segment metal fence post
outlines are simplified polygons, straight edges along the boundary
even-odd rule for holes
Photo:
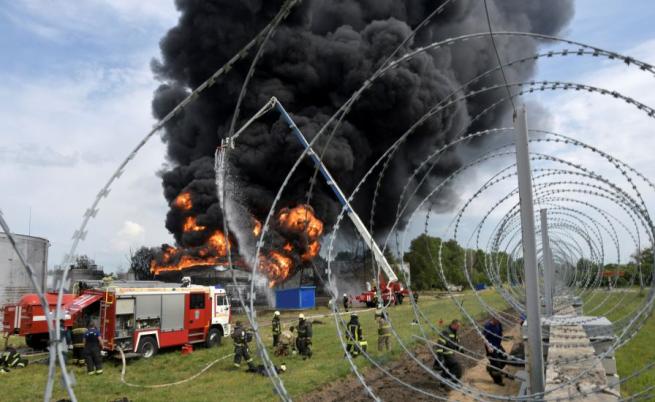
[[[516,153],[522,236],[523,259],[526,291],[526,304],[529,357],[528,358],[530,381],[530,393],[535,394],[544,392],[544,361],[543,357],[539,291],[537,277],[536,240],[535,227],[533,197],[528,138],[527,115],[525,108],[521,107],[517,112],[514,119],[516,135]]]

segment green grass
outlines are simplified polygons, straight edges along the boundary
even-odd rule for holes
[[[624,346],[616,352],[617,371],[620,377],[624,378],[655,360],[655,349],[652,344],[655,337],[655,318],[651,315],[636,336]],[[610,294],[608,301],[599,309],[593,312],[594,315],[603,315],[615,306],[616,302],[620,303],[618,308],[612,310],[607,316],[612,322],[627,316],[632,317],[636,309],[645,301],[645,297],[640,296],[638,292],[634,292]],[[621,385],[621,394],[625,397],[636,394],[647,387],[655,384],[655,369],[652,368],[636,378],[631,379]],[[592,307],[594,303],[599,303],[607,297],[607,292],[599,292],[586,298],[593,303],[588,307]]]
[[[128,387],[120,382],[120,365],[105,361],[105,373],[101,376],[86,376],[84,368],[73,368],[77,382],[75,391],[79,401],[109,401],[125,396],[134,401],[196,401],[241,400],[245,401],[270,400],[275,398],[270,380],[265,377],[234,370],[230,358],[220,362],[189,383],[165,388],[152,389]],[[335,333],[334,321],[332,317],[321,318],[322,324],[314,323],[313,358],[304,362],[297,356],[284,359],[289,369],[282,376],[286,387],[292,396],[296,397],[351,373],[350,367],[343,357],[343,351]],[[225,338],[222,347],[209,350],[200,347],[189,356],[181,356],[178,349],[162,352],[151,360],[138,359],[127,364],[126,380],[131,383],[152,385],[178,381],[192,376],[216,358],[232,353],[232,342]],[[36,364],[23,369],[17,369],[2,377],[4,394],[0,399],[4,401],[32,401],[40,399],[45,386],[47,367],[42,364]],[[421,295],[420,308],[435,323],[442,318],[445,322],[459,316],[459,311],[451,300]],[[369,352],[381,362],[397,358],[401,352],[397,344],[392,345],[392,351],[384,356],[375,351],[377,337],[373,311],[360,314],[360,318],[365,336],[369,341]],[[409,324],[414,317],[409,304],[391,308],[391,318],[396,329],[404,340],[412,342],[414,334],[418,334],[418,328]],[[471,293],[464,296],[466,310],[475,316],[482,313],[483,309]],[[486,302],[498,308],[506,308],[502,298],[493,291],[486,291],[482,293]],[[53,400],[67,397],[58,379]],[[271,338],[269,329],[264,327],[265,343],[270,344]],[[368,365],[364,359],[357,359],[357,365],[361,368]],[[305,314],[326,313],[325,307]],[[262,316],[262,322],[270,322],[270,314]],[[283,319],[295,317],[290,314],[283,314]],[[284,360],[274,358],[277,365]]]

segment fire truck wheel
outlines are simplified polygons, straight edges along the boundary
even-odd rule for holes
[[[147,359],[152,357],[157,354],[158,347],[154,338],[152,337],[145,337],[140,340],[138,351],[143,357]]]
[[[216,328],[211,328],[208,332],[206,343],[206,347],[208,348],[220,346],[221,342],[222,335],[220,330]]]

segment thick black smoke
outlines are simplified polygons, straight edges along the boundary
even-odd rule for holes
[[[272,96],[276,96],[290,112],[306,136],[313,137],[320,126],[376,69],[402,41],[439,3],[431,0],[305,0],[280,26],[265,50],[242,106],[241,117],[246,120]],[[433,105],[471,78],[496,66],[497,60],[487,37],[436,51],[425,53],[393,70],[367,91],[348,116],[327,150],[325,163],[347,194],[371,165],[404,131]],[[280,8],[282,0],[176,0],[181,15],[178,24],[160,41],[162,59],[153,61],[153,71],[162,84],[156,91],[153,102],[154,115],[161,119],[193,88],[199,85],[249,41],[270,21]],[[247,59],[190,105],[183,114],[168,125],[164,137],[172,167],[162,175],[165,197],[170,202],[184,190],[190,190],[199,225],[220,229],[221,223],[214,182],[213,154],[227,130],[249,63]],[[302,149],[295,139],[273,112],[240,137],[231,163],[240,181],[240,197],[254,215],[261,218],[267,212],[284,177]],[[483,95],[438,115],[421,127],[402,148],[387,171],[375,213],[376,232],[382,231],[393,222],[400,191],[410,173],[434,149],[450,141],[462,130],[494,126],[509,113],[509,106],[471,126],[470,118],[505,93]],[[573,15],[572,0],[505,0],[489,2],[494,29],[557,34]],[[448,6],[445,12],[436,17],[403,51],[460,34],[488,31],[482,2],[478,0],[459,0]],[[334,220],[339,207],[331,191],[320,181],[317,185],[311,203],[319,217],[329,226]],[[304,201],[313,166],[307,161],[286,190],[281,207],[294,205]],[[532,54],[539,44],[533,40],[497,38],[499,50],[505,61]],[[197,244],[204,239],[184,238],[181,232],[183,213],[172,207],[165,224],[182,244]],[[355,207],[364,221],[368,222],[373,185],[369,185],[359,194]],[[528,79],[534,71],[534,63],[524,63],[507,71],[509,81]],[[435,181],[458,166],[461,162],[453,155],[443,161],[433,174]],[[502,80],[498,74],[478,85],[487,86]],[[443,207],[452,201],[443,198]]]

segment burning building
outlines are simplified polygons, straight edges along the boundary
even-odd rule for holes
[[[191,192],[183,191],[171,203],[174,213],[180,216],[175,220],[181,224],[181,234],[178,241],[178,246],[162,245],[161,250],[151,262],[151,272],[157,276],[170,272],[178,272],[201,267],[212,267],[226,265],[228,252],[233,252],[232,257],[235,266],[244,270],[251,269],[239,256],[235,240],[218,229],[211,229],[199,223],[194,208]],[[302,263],[309,262],[317,256],[320,250],[320,237],[323,232],[323,222],[317,218],[311,206],[303,204],[280,210],[272,226],[286,240],[280,248],[268,247],[258,261],[258,270],[267,277],[271,287],[291,277]],[[259,238],[262,231],[262,222],[253,217],[251,231],[253,238]]]

